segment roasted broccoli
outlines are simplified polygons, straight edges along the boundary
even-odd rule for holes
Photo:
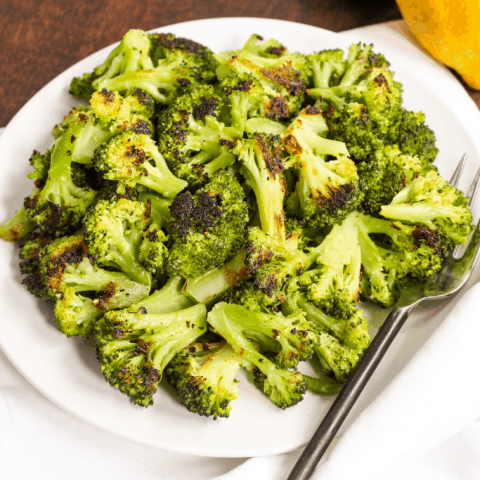
[[[121,198],[117,200],[100,200],[95,206],[85,217],[84,226],[91,254],[95,256],[97,263],[102,266],[115,268],[125,273],[133,280],[146,285],[151,286],[151,274],[142,264],[139,258],[143,235],[150,221],[146,205],[141,202]]]
[[[452,186],[436,172],[432,170],[414,180],[397,194],[389,204],[382,207],[380,213],[383,217],[411,224],[423,225],[432,231],[436,231],[444,241],[442,248],[449,250],[458,245],[466,242],[469,235],[473,230],[471,213],[468,204],[468,198],[459,190]]]
[[[135,282],[123,273],[105,270],[100,268],[93,263],[88,254],[88,241],[82,236],[73,236],[59,238],[44,248],[39,255],[39,262],[41,275],[50,297],[55,299],[54,316],[60,331],[69,336],[78,335],[86,337],[90,334],[96,319],[103,315],[105,311],[126,307],[143,298],[148,296],[151,287]]]
[[[236,140],[238,133],[235,128],[228,127],[219,120],[221,99],[212,86],[198,86],[190,88],[189,92],[177,98],[175,102],[160,114],[158,122],[159,142],[159,147],[173,172],[179,177],[186,180],[192,185],[202,180],[207,180],[218,170],[231,166],[235,160],[235,155],[230,151]]]
[[[170,252],[167,265],[167,274],[172,275],[179,275],[185,278],[192,278],[203,274],[215,267],[220,267],[233,257],[244,243],[248,218],[247,206],[244,200],[243,190],[234,176],[224,171],[216,173],[208,183],[193,195],[187,190],[175,198],[170,208],[176,232],[173,236],[174,240]]]
[[[274,404],[283,409],[293,406],[303,399],[303,395],[307,389],[307,384],[300,372],[287,370],[278,366],[267,357],[260,353],[248,337],[250,331],[261,333],[271,339],[275,336],[274,343],[278,343],[287,355],[286,357],[277,354],[278,359],[290,365],[303,358],[310,356],[317,340],[315,331],[309,329],[310,324],[304,320],[302,316],[294,317],[294,322],[289,317],[283,318],[251,311],[242,306],[218,303],[208,315],[208,321],[215,331],[223,337],[237,353],[256,367],[254,371],[254,384],[271,399]],[[269,322],[273,322],[272,316],[278,319],[278,331],[272,331],[273,323],[268,328]],[[293,356],[290,362],[287,352],[291,352]],[[295,327],[294,323],[299,321],[299,329]],[[300,325],[308,327],[302,331]],[[279,342],[284,342],[284,346]],[[288,342],[292,341],[293,345]]]
[[[126,33],[117,47],[113,49],[103,64],[95,68],[93,72],[89,73],[85,73],[82,77],[75,77],[72,81],[70,87],[70,93],[76,97],[88,101],[95,90],[101,90],[104,86],[105,82],[127,72],[133,72],[139,70],[153,69],[153,63],[150,54],[150,41],[147,35],[141,30],[131,30]],[[114,89],[118,91],[121,89]]]
[[[286,186],[283,174],[285,167],[284,160],[282,155],[284,150],[279,137],[268,135],[256,134],[247,140],[239,141],[234,150],[241,163],[241,171],[246,180],[247,184],[255,193],[262,229],[265,233],[280,243],[285,242],[285,226],[283,206],[286,190]]]
[[[287,150],[291,154],[298,172],[298,180],[294,194],[288,199],[287,211],[291,214],[305,220],[310,227],[320,228],[333,225],[342,221],[345,216],[356,208],[361,196],[355,164],[348,157],[349,153],[344,143],[331,140],[324,138],[328,128],[320,110],[311,106],[304,109],[282,136],[283,142]],[[335,157],[335,160],[328,160],[328,156]]]
[[[165,373],[168,382],[174,387],[178,394],[180,402],[190,411],[203,416],[224,417],[228,417],[231,410],[231,401],[235,400],[239,395],[235,377],[241,366],[248,367],[250,363],[240,355],[228,344],[224,342],[213,344],[199,343],[191,345],[176,355],[167,367]]]
[[[168,313],[130,313],[128,309],[108,312],[95,324],[95,340],[98,358],[102,366],[102,371],[105,378],[111,385],[132,398],[136,404],[146,407],[153,404],[153,395],[157,390],[163,372],[165,368],[175,355],[193,342],[206,331],[206,307],[202,303],[182,310]]]

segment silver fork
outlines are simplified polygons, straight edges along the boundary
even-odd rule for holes
[[[439,273],[429,282],[414,282],[410,281],[402,285],[400,297],[395,308],[390,313],[362,358],[357,368],[339,394],[289,475],[288,480],[308,480],[323,455],[385,354],[412,311],[424,301],[446,299],[456,294],[464,285],[470,276],[479,255],[480,235],[480,220],[472,235],[466,251],[461,258],[457,258],[460,250],[458,246],[447,256]],[[464,154],[453,175],[450,184],[457,186],[468,156]],[[469,206],[473,202],[479,186],[480,172],[479,168],[468,192]]]

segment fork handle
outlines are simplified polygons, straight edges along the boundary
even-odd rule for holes
[[[406,306],[392,310],[368,348],[356,369],[339,394],[289,475],[288,480],[306,480],[310,478],[314,470],[369,380],[398,333],[410,314],[413,306]]]

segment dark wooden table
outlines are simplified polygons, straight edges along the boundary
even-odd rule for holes
[[[334,31],[339,31],[402,18],[394,0],[165,0],[158,0],[153,2],[129,0],[106,0],[102,2],[50,0],[0,0],[0,96],[1,100],[0,127],[5,126],[26,101],[53,78],[73,64],[101,48],[119,40],[129,28],[140,28],[146,30],[179,22],[204,18],[238,16],[266,17],[289,20],[318,26]]]

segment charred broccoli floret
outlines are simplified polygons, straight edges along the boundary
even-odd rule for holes
[[[141,263],[139,259],[141,245],[144,232],[148,226],[150,220],[145,203],[120,198],[119,200],[101,200],[95,206],[85,217],[84,226],[91,254],[95,256],[97,263],[103,266],[115,268],[125,273],[133,280],[145,285],[151,286],[151,274]]]
[[[248,213],[243,190],[234,176],[224,171],[216,173],[208,183],[193,195],[188,191],[182,193],[175,198],[170,208],[173,219],[173,225],[176,230],[167,265],[167,274],[172,275],[179,275],[185,278],[192,278],[203,274],[212,269],[223,265],[236,254],[244,242],[248,218]]]
[[[218,303],[208,315],[208,322],[232,347],[237,353],[256,367],[254,371],[254,384],[271,399],[274,404],[283,409],[293,406],[302,400],[307,387],[306,381],[299,372],[286,370],[278,366],[257,350],[252,342],[247,336],[248,331],[256,331],[266,329],[269,321],[273,322],[268,332],[265,330],[265,336],[271,338],[272,332],[277,338],[276,342],[285,341],[287,337],[295,336],[294,344],[303,345],[309,356],[316,342],[313,338],[316,334],[308,328],[304,331],[308,334],[304,337],[300,330],[290,323],[291,319],[251,311],[242,306]],[[294,317],[301,325],[310,324],[301,317]],[[295,354],[299,347],[294,347],[288,343],[287,348]],[[278,332],[274,333],[272,329],[277,321],[280,321]],[[287,333],[286,338],[281,335]],[[293,364],[287,360],[286,364]],[[281,329],[287,328],[286,332]]]
[[[210,83],[215,77],[215,70],[218,64],[209,48],[191,40],[176,36],[170,33],[165,34],[163,33],[155,34],[149,34],[151,45],[150,54],[155,67],[164,60],[169,61],[174,61],[179,60],[185,63],[193,73],[195,80],[204,83]]]
[[[95,150],[94,161],[95,168],[102,173],[105,179],[117,181],[122,186],[135,187],[138,183],[168,197],[173,197],[186,187],[186,182],[176,177],[170,172],[164,159],[151,137],[144,134],[140,134],[130,131],[117,134],[106,143]]]
[[[248,268],[248,272],[254,285],[258,290],[256,297],[264,309],[275,310],[297,289],[296,279],[300,277],[310,260],[308,256],[299,250],[291,250],[286,248],[281,244],[261,231],[258,227],[250,227],[248,234],[248,240],[246,246],[246,256],[245,263]]]
[[[442,261],[440,252],[438,232],[424,227],[414,226],[366,216],[359,213],[355,221],[358,229],[358,238],[360,247],[363,273],[361,284],[362,297],[376,303],[386,306],[392,306],[398,297],[398,280],[408,275],[419,278],[426,278],[431,276],[440,269]]]
[[[95,340],[98,358],[102,366],[102,371],[105,378],[111,385],[132,398],[135,404],[146,407],[153,404],[153,396],[157,389],[165,368],[175,355],[193,342],[206,331],[206,308],[202,303],[189,308],[169,313],[130,313],[128,309],[108,312],[95,325]]]
[[[288,199],[287,210],[290,214],[304,219],[311,228],[319,228],[331,226],[342,221],[345,216],[355,209],[361,197],[361,193],[358,184],[358,177],[355,165],[348,157],[349,153],[344,143],[324,138],[329,129],[319,109],[311,106],[304,109],[282,136],[283,142],[287,150],[292,156],[299,177],[294,194]],[[329,156],[335,157],[335,160],[328,160]]]
[[[252,189],[256,197],[261,226],[263,231],[274,239],[281,243],[285,242],[285,226],[283,206],[286,190],[286,186],[283,174],[285,167],[283,156],[283,148],[279,136],[256,134],[252,137],[238,142],[233,152],[238,156],[241,166],[241,171],[246,180],[247,185]]]
[[[46,181],[40,188],[35,188],[29,197],[24,200],[24,207],[27,215],[35,226],[52,235],[61,236],[74,230],[80,223],[88,208],[95,200],[97,193],[92,189],[75,186],[72,176],[72,160],[76,147],[78,137],[85,123],[85,119],[79,117],[73,124],[68,127],[54,145],[51,156],[51,162]]]
[[[449,250],[458,245],[466,242],[469,234],[473,231],[472,217],[468,204],[468,198],[459,190],[452,186],[435,171],[429,171],[425,175],[417,178],[398,193],[389,204],[382,207],[380,213],[383,217],[411,224],[423,225],[431,230],[438,230],[438,234],[444,241],[443,248]]]
[[[235,377],[241,366],[249,366],[248,362],[229,345],[225,342],[213,344],[193,344],[177,354],[167,367],[165,373],[168,382],[174,387],[178,394],[180,402],[191,412],[197,413],[202,416],[224,417],[228,417],[231,410],[231,401],[235,400],[239,395]]]
[[[174,103],[160,114],[158,122],[159,142],[159,147],[173,172],[178,176],[186,180],[191,184],[197,183],[201,180],[207,180],[218,170],[231,166],[235,162],[235,157],[231,151],[239,132],[234,128],[228,127],[219,120],[221,99],[212,86],[196,86],[187,93],[176,99]]]
[[[109,310],[126,307],[148,295],[151,287],[133,281],[123,273],[104,270],[92,263],[88,256],[88,244],[84,236],[71,236],[58,239],[44,248],[39,255],[39,263],[43,281],[51,298],[55,299],[54,315],[58,326],[61,332],[69,336],[78,335],[86,337],[90,334],[95,320]],[[90,296],[78,295],[86,293]]]
[[[221,81],[234,73],[238,75],[251,75],[258,81],[270,99],[278,98],[277,102],[281,102],[288,111],[288,115],[294,115],[298,113],[302,106],[307,78],[305,57],[300,54],[288,52],[282,49],[273,55],[265,56],[265,52],[273,45],[267,44],[266,48],[262,47],[255,48],[256,39],[251,38],[243,49],[219,53],[214,56],[220,64],[216,71],[217,78]]]

